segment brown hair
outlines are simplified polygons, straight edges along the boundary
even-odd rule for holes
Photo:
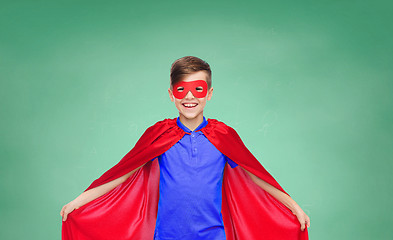
[[[200,71],[204,71],[207,73],[207,77],[206,82],[207,80],[208,89],[210,89],[212,84],[211,77],[211,70],[209,64],[203,60],[197,57],[191,56],[186,56],[181,58],[180,58],[175,61],[174,62],[171,67],[170,80],[170,87],[172,90],[172,86],[181,81],[185,76],[185,75]]]

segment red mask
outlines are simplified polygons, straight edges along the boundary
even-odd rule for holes
[[[178,99],[182,99],[186,96],[189,91],[191,91],[194,97],[198,98],[202,98],[206,96],[207,94],[207,85],[206,81],[202,80],[193,80],[195,81],[190,81],[188,82],[182,81],[173,86],[173,95]]]

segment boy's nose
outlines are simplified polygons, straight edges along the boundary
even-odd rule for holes
[[[194,96],[191,91],[192,90],[188,91],[185,97],[186,98],[194,98]]]

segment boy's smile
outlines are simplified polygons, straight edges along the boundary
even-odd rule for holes
[[[207,89],[206,78],[207,80],[207,75],[205,71],[199,71],[194,73],[186,75],[182,81],[176,85],[176,90],[173,85],[173,92],[170,87],[168,90],[169,96],[172,102],[175,102],[175,105],[179,112],[179,117],[181,122],[185,125],[191,130],[195,129],[203,120],[203,110],[206,104],[207,100],[211,99],[213,88]],[[197,97],[192,93],[193,91]],[[176,98],[184,96],[183,98]],[[199,81],[203,80],[204,83]],[[194,89],[190,88],[194,86]],[[204,95],[204,97],[198,97]]]

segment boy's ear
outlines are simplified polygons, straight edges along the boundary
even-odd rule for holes
[[[174,97],[171,89],[169,87],[168,90],[169,96],[172,102],[174,102]]]
[[[208,91],[207,100],[210,100],[212,96],[213,92],[213,87],[211,87]]]

